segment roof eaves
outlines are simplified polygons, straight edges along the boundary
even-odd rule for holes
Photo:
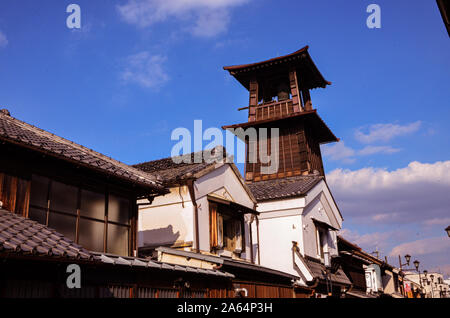
[[[83,166],[89,169],[93,170],[139,185],[143,187],[149,187],[155,190],[163,192],[165,191],[164,187],[155,180],[148,177],[151,175],[144,175],[141,171],[86,147],[82,146],[64,138],[60,137],[42,129],[22,121],[4,113],[0,113],[0,118],[10,125],[14,125],[23,130],[47,139],[51,142],[71,148],[66,150],[77,150],[88,155],[93,156],[96,160],[88,162],[84,162],[81,157],[77,159],[64,154],[68,151],[58,151],[50,148],[43,144],[36,144],[29,140],[25,140],[19,136],[13,138],[9,135],[0,135],[0,140],[14,144],[31,150],[40,152],[62,160],[67,161],[79,166]],[[117,169],[110,171],[99,166],[94,165],[93,162],[104,161],[106,165],[109,164],[123,169],[124,173],[116,173]],[[134,175],[127,177],[123,175],[127,173]]]
[[[301,53],[307,52],[310,46],[306,46],[292,53],[285,55],[258,62],[246,64],[228,66],[224,66],[223,69],[229,71],[230,73],[233,71],[240,71],[245,69],[268,64],[275,62],[280,61],[289,57],[291,57]]]

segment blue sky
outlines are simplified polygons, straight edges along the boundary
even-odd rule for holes
[[[449,99],[450,42],[435,1],[366,1],[360,0],[338,1],[203,0],[87,1],[82,0],[4,1],[0,1],[0,107],[9,109],[13,116],[130,164],[169,156],[174,143],[170,138],[171,131],[179,126],[193,129],[194,119],[203,119],[203,128],[214,127],[246,121],[246,114],[236,109],[248,104],[248,92],[221,67],[258,61],[292,52],[306,45],[310,46],[310,54],[324,76],[333,85],[312,92],[313,105],[342,142],[322,148],[328,181],[345,218],[345,235],[370,251],[378,247],[383,256],[409,252],[430,269],[440,269],[450,275],[450,239],[445,240],[443,229],[450,223],[449,199],[450,187],[449,163],[450,157]],[[66,28],[66,6],[76,2],[81,8],[81,30]],[[371,2],[381,6],[381,29],[368,29],[366,8]],[[433,252],[422,246],[439,246]]]

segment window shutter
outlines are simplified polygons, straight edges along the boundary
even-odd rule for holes
[[[235,221],[234,223],[236,239],[235,250],[236,253],[241,253],[242,251],[243,244],[242,235],[242,223],[239,221]]]
[[[213,203],[209,202],[210,212],[210,245],[211,249],[217,248],[218,246],[218,220],[217,205]]]
[[[3,209],[7,210],[13,213],[26,217],[28,217],[29,202],[30,196],[30,181],[14,176],[6,174],[0,173],[0,200],[2,204]]]
[[[217,230],[218,228],[217,235],[217,246],[219,249],[223,248],[223,219],[222,215],[218,214],[217,217]]]

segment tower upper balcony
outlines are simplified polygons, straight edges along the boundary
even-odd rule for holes
[[[297,51],[287,55],[256,63],[224,67],[233,76],[249,91],[249,106],[241,109],[249,109],[248,121],[255,121],[267,119],[283,117],[290,114],[306,111],[310,111],[313,109],[309,91],[314,88],[325,87],[331,83],[325,80],[313,62],[308,52],[308,46]]]

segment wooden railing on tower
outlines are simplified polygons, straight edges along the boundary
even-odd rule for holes
[[[256,108],[256,121],[275,118],[279,118],[294,113],[293,101],[291,99],[278,102],[277,101],[270,103],[258,105]]]

